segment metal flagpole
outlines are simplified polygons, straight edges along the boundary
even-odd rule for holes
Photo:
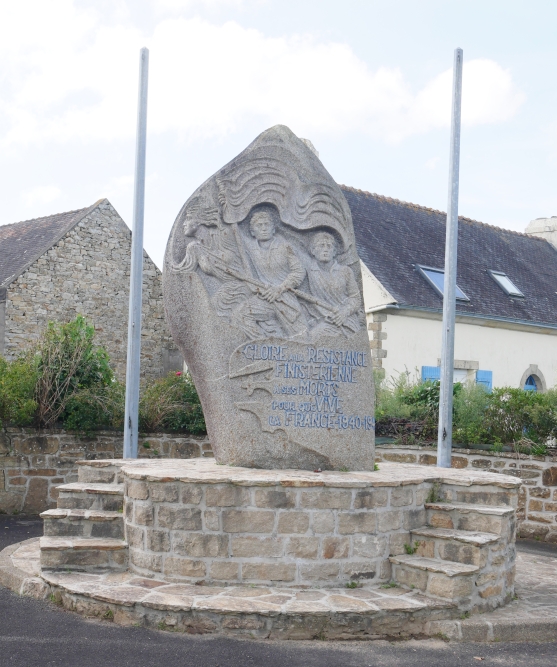
[[[437,466],[447,468],[451,467],[454,354],[457,260],[458,238],[458,209],[461,109],[463,51],[458,47],[454,53],[453,88],[448,200],[446,232],[443,309],[443,326],[440,378],[440,391]]]
[[[141,328],[144,210],[147,107],[149,50],[143,47],[140,51],[140,65],[138,110],[133,218],[130,281],[126,382],[124,438],[123,458],[138,458],[138,418],[139,396]]]

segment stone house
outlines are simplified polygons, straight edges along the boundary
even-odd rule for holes
[[[119,380],[125,378],[126,359],[131,231],[106,198],[86,208],[0,227],[0,354],[11,359],[38,337],[48,321],[67,322],[80,313],[96,328],[98,342],[106,347]],[[165,322],[162,298],[162,273],[144,251],[141,367],[143,377],[157,377],[183,366],[180,355],[172,340]]]
[[[474,381],[487,387],[508,386],[544,391],[557,384],[557,218],[534,220],[523,234],[492,226],[464,217],[459,217],[455,355],[455,381]],[[405,371],[416,373],[424,379],[438,379],[440,370],[446,214],[429,208],[341,186],[352,212],[358,252],[362,262],[364,293],[373,363],[389,377]]]

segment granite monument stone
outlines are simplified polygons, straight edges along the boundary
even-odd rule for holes
[[[167,321],[190,370],[200,396],[215,457],[218,463],[270,469],[279,468],[373,470],[374,456],[373,379],[361,284],[361,276],[350,211],[345,198],[314,152],[285,126],[276,126],[264,132],[238,156],[200,186],[185,203],[176,220],[168,242],[164,270],[164,298]]]

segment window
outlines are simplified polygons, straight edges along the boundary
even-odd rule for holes
[[[417,267],[420,272],[429,283],[438,293],[442,298],[444,293],[444,270],[418,265]],[[470,300],[457,284],[455,294],[457,300],[466,301]]]
[[[526,380],[524,388],[524,390],[537,392],[538,390],[536,381],[534,376],[530,375]]]
[[[495,281],[503,290],[507,295],[516,297],[520,297],[524,298],[523,294],[505,273],[496,271],[488,270],[488,272]]]
[[[488,392],[492,392],[493,380],[493,375],[492,371],[486,370],[478,370],[475,372],[475,380],[476,384],[482,385]],[[422,366],[421,371],[421,377],[423,382],[430,381],[440,381],[440,366]],[[461,369],[454,369],[453,374],[453,383],[459,382],[464,383],[468,381],[468,380],[473,381],[474,375],[469,376],[469,371]]]

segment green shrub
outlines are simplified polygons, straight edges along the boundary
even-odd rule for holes
[[[513,443],[525,438],[535,443],[542,443],[557,432],[557,418],[555,390],[545,394],[514,388],[505,387],[494,390],[490,395],[484,419],[484,426],[489,442]]]
[[[125,401],[125,385],[114,380],[109,386],[97,385],[79,390],[71,396],[67,403],[64,415],[64,427],[70,430],[75,430],[87,433],[104,428],[111,428],[123,431],[124,423]]]
[[[32,355],[26,353],[10,363],[0,356],[0,422],[3,426],[10,424],[21,426],[27,426],[33,423],[37,407],[34,397],[38,373],[36,361]]]
[[[109,361],[109,357],[105,349],[94,344],[94,327],[88,324],[82,316],[78,315],[74,320],[63,324],[50,322],[38,343],[36,350],[38,361],[38,378],[35,389],[35,399],[37,403],[36,421],[39,427],[51,427],[60,419],[64,420],[64,414],[71,399],[86,388],[98,392],[100,388],[109,386],[113,379],[113,373]]]
[[[0,425],[36,426],[48,429],[60,421],[68,429],[87,433],[104,428],[124,429],[125,386],[114,378],[107,351],[94,343],[95,330],[81,315],[65,324],[50,322],[40,339],[26,354],[11,363],[0,357]],[[173,373],[161,379],[146,382],[141,391],[139,411],[140,429],[144,431],[160,430],[187,431],[194,433],[206,433],[206,427],[199,397],[189,373]]]
[[[410,373],[406,371],[387,380],[381,379],[376,384],[376,415],[377,425],[376,434],[394,437],[399,444],[417,444],[435,441],[437,437],[440,385],[439,381],[420,381],[417,372],[414,379],[410,378]],[[461,391],[462,387],[458,382],[453,390],[455,396]]]
[[[141,393],[139,411],[140,429],[144,431],[155,431],[163,429],[178,431],[185,430],[195,434],[206,432],[206,426],[198,394],[190,374],[171,372],[165,377],[147,384]]]
[[[461,444],[477,444],[489,441],[489,435],[486,429],[485,414],[491,396],[482,385],[469,382],[462,385],[454,394],[453,411],[454,418],[453,429],[453,442]]]
[[[453,443],[458,444],[492,444],[496,451],[502,451],[504,444],[513,444],[516,450],[525,453],[543,452],[547,439],[557,436],[557,390],[553,389],[543,394],[510,387],[499,388],[488,393],[483,386],[472,383],[455,383],[453,387]],[[388,381],[380,378],[376,385],[376,403],[377,435],[388,435],[394,437],[399,444],[418,444],[436,441],[439,409],[439,382],[422,382],[416,379],[412,382],[408,373],[402,373]]]

